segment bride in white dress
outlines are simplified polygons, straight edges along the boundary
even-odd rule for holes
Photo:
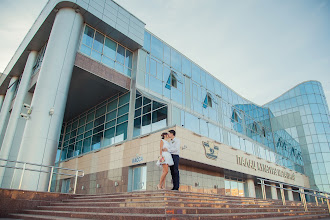
[[[159,184],[157,186],[158,189],[165,189],[165,181],[169,166],[175,165],[174,164],[172,157],[172,155],[167,151],[163,151],[163,148],[167,148],[168,150],[170,147],[170,143],[169,145],[170,138],[169,138],[167,133],[162,133],[161,136],[162,136],[162,140],[160,142],[160,158],[163,157],[164,159],[164,161],[163,161],[158,160],[156,164],[163,167],[163,171],[161,176]]]

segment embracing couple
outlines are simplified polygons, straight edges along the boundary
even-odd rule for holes
[[[163,171],[160,180],[159,184],[157,186],[158,189],[165,189],[165,182],[166,176],[168,172],[168,168],[170,167],[173,185],[172,191],[173,190],[178,190],[179,188],[179,180],[180,182],[179,173],[179,162],[180,156],[179,158],[180,146],[180,141],[179,139],[175,137],[176,133],[174,130],[169,130],[168,133],[165,132],[161,134],[162,139],[160,143],[160,156],[158,162],[157,160],[157,165],[159,165],[163,167]]]

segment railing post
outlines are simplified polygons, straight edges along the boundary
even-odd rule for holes
[[[282,200],[283,205],[286,205],[285,195],[284,190],[283,184],[280,184],[281,189],[280,187],[280,189]]]
[[[51,170],[50,177],[48,187],[48,192],[50,192],[51,185],[52,177],[54,169],[53,165],[51,168]]]
[[[328,195],[329,194],[325,194],[327,204],[329,213],[330,215],[330,207]]]
[[[322,196],[321,199],[322,204],[324,204],[324,200]],[[324,195],[322,194],[321,194],[319,195]]]
[[[261,187],[263,199],[266,200],[266,193],[264,180],[261,180]]]
[[[23,166],[22,172],[20,180],[19,187],[18,189],[21,189],[22,182],[24,173],[26,168],[26,163],[24,163]]]
[[[314,190],[314,195],[316,196],[314,196],[317,207],[318,205],[318,199],[316,195],[316,192]]]
[[[79,172],[77,169],[75,177],[74,189],[73,194],[77,193],[76,192],[77,182],[78,176],[78,172]]]
[[[302,202],[303,202],[304,208],[307,213],[308,210],[305,196],[304,189],[300,188],[300,192],[302,192],[300,194]]]

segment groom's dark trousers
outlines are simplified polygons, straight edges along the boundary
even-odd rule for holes
[[[180,181],[179,172],[179,159],[180,159],[179,155],[177,155],[171,154],[174,162],[174,165],[172,166],[170,166],[171,173],[173,184],[173,190],[178,190],[179,188]]]

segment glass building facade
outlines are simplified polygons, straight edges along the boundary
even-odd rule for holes
[[[324,93],[320,82],[310,81],[301,84],[288,91],[279,97],[264,106],[273,111],[272,119],[276,125],[276,127],[281,127],[285,132],[299,143],[302,149],[305,173],[310,177],[311,185],[316,188],[322,191],[330,191],[330,139],[329,110]]]
[[[135,138],[175,124],[187,128],[195,133],[212,139],[261,158],[304,174],[310,177],[312,187],[324,191],[330,191],[329,184],[330,180],[329,121],[329,111],[322,88],[320,83],[312,81],[301,84],[264,106],[259,106],[242,97],[195,63],[148,31],[144,31],[144,43],[143,48],[132,51],[89,25],[85,25],[82,35],[79,52],[102,64],[119,72],[130,78],[135,79],[134,98],[130,97],[131,91],[124,93],[119,93],[71,120],[63,123],[56,161],[62,161],[103,148],[112,146],[128,139],[128,132],[131,127],[132,133],[131,137]],[[226,183],[226,193],[243,196],[244,192],[242,181],[235,181],[228,179]],[[133,64],[133,55],[138,56],[136,64]],[[45,52],[43,48],[40,56]],[[38,64],[43,61],[38,59]]]

